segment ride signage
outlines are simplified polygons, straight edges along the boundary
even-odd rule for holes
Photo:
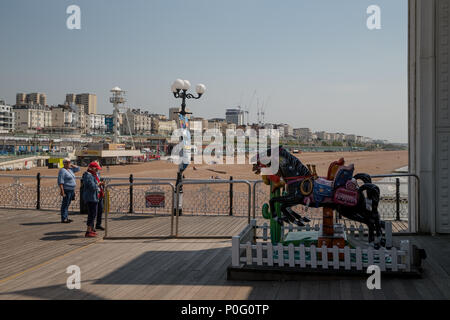
[[[164,208],[165,206],[165,193],[163,192],[146,192],[145,197],[146,208]]]

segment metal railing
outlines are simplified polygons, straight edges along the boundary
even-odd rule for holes
[[[195,235],[180,235],[179,229],[180,225],[179,197],[180,193],[180,187],[192,185],[203,185],[244,184],[248,186],[247,201],[247,223],[249,223],[251,215],[251,183],[245,180],[185,180],[175,188],[171,182],[163,182],[121,183],[107,184],[106,189],[105,222],[106,231],[105,238],[112,239],[138,239],[167,237],[190,238],[228,238],[233,235],[226,234],[209,234],[203,231],[207,226],[201,225],[207,221],[203,219],[201,223],[195,227],[196,231]],[[125,216],[131,217],[128,208],[128,202],[124,201],[123,192],[113,192],[121,187],[130,188],[135,192],[138,187],[143,187],[148,192],[148,186],[160,187],[165,185],[171,187],[171,192],[165,194],[165,199],[167,194],[171,196],[170,200],[171,204],[169,210],[165,209],[165,212],[158,212],[160,215],[150,215],[152,218],[159,217],[160,224],[164,224],[163,220],[170,215],[170,234],[165,235],[157,234],[147,229],[147,235],[133,236],[128,235],[124,236],[111,236],[111,230],[109,222],[111,213],[125,213]],[[131,234],[134,230],[139,229],[135,223],[131,228],[122,224],[118,229]],[[188,228],[192,227],[192,219],[185,220]],[[142,210],[142,214],[148,217],[151,209],[147,210]],[[218,203],[210,203],[211,208],[216,207]],[[217,217],[217,215],[208,214],[209,217]],[[125,203],[121,207],[119,203]],[[191,213],[186,216],[192,217]],[[194,223],[199,223],[196,219]],[[229,213],[225,216],[229,217]],[[229,225],[225,222],[228,227]]]
[[[250,182],[246,180],[198,180],[194,181],[190,180],[184,180],[176,186],[176,209],[175,232],[175,236],[178,237],[179,231],[179,216],[180,210],[179,212],[180,206],[179,201],[180,191],[183,186],[190,185],[203,185],[212,184],[210,185],[219,184],[228,184],[232,185],[237,184],[246,184],[248,187],[248,191],[247,195],[248,201],[247,206],[248,204],[248,213],[247,211],[248,224],[250,224],[252,208],[251,196],[252,192],[252,186]],[[183,207],[183,214],[185,209]],[[200,237],[195,237],[198,238]]]
[[[215,180],[187,179],[183,181],[184,189],[183,214],[187,215],[222,216],[234,216],[243,217],[251,215],[255,219],[261,211],[262,205],[270,200],[268,187],[262,184],[262,180]],[[11,208],[59,210],[61,205],[61,199],[55,176],[42,176],[38,172],[36,176],[22,175],[0,175],[0,208]],[[382,191],[379,208],[380,215],[383,220],[408,221],[412,230],[419,222],[420,198],[420,179],[415,173],[372,175],[374,179],[383,178],[392,180],[373,181]],[[176,178],[137,178],[131,175],[127,177],[101,177],[109,185],[122,182],[121,186],[126,187],[127,191],[122,190],[117,195],[121,207],[117,210],[123,213],[144,213],[150,210],[144,206],[145,191],[141,187],[148,183],[158,184],[163,182],[175,184]],[[70,211],[83,211],[80,182],[81,177],[77,177],[76,200],[71,202]],[[412,177],[416,180],[415,197],[408,194],[411,181],[406,182],[399,179]],[[232,188],[235,183],[250,183],[250,193],[240,191],[238,188]],[[177,190],[172,193],[167,193],[166,198],[170,201],[174,201]],[[156,213],[165,214],[170,214],[167,208],[152,210]],[[414,219],[411,219],[410,205],[415,211]],[[220,188],[213,185],[229,185],[229,188]],[[295,210],[304,210],[304,206],[297,206]],[[54,178],[54,183],[48,183]]]
[[[145,186],[169,186],[171,189],[171,195],[175,194],[175,188],[173,184],[169,182],[150,182],[146,183],[133,183],[111,184],[107,184],[105,187],[106,198],[105,205],[105,239],[119,238],[123,239],[124,238],[137,238],[135,237],[109,237],[109,228],[108,219],[111,212],[111,189],[115,187],[121,187],[126,186],[124,187]],[[173,231],[174,217],[171,213],[170,237],[173,237]],[[174,209],[174,196],[171,200],[170,212],[172,213]],[[144,237],[147,238],[160,238],[162,235],[155,235],[150,237]]]
[[[414,200],[408,193],[408,202],[412,200],[413,205],[411,206],[414,211],[414,215],[413,219],[410,211],[408,209],[408,218],[409,228],[408,228],[410,232],[415,232],[420,224],[420,212],[421,204],[420,200],[421,196],[421,183],[420,179],[418,175],[414,173],[400,173],[396,174],[374,175],[370,177],[375,178],[395,178],[397,179],[403,177],[414,178],[416,181],[416,185],[414,189],[416,194]],[[411,184],[408,181],[408,191]],[[396,184],[397,186],[397,181]],[[396,193],[397,195],[397,190]],[[408,205],[409,207],[409,202]]]

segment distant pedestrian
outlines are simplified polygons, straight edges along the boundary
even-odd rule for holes
[[[69,223],[73,221],[68,218],[68,209],[72,200],[73,200],[75,196],[76,180],[75,173],[80,171],[80,168],[72,164],[70,158],[63,159],[63,168],[61,168],[58,174],[58,179],[57,179],[60,190],[60,195],[63,197],[61,205],[61,223]]]
[[[88,170],[84,173],[82,178],[83,182],[83,201],[87,204],[88,212],[87,225],[87,229],[85,237],[96,237],[97,235],[94,228],[94,222],[96,218],[98,209],[100,190],[101,183],[97,174],[101,169],[100,165],[96,162],[91,162],[88,167]]]

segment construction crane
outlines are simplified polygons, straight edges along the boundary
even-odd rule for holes
[[[261,112],[259,104],[259,99],[257,96],[257,105],[256,103],[257,109],[257,121],[259,127],[261,124]]]
[[[261,113],[262,113],[262,121],[264,125],[265,123],[265,111],[267,107],[268,103],[269,100],[270,102],[270,95],[265,101],[265,103],[263,105]]]
[[[246,107],[244,110],[244,111],[247,115],[247,120],[246,124],[249,125],[250,123],[250,110],[254,99],[256,95],[256,90],[255,90],[250,100],[250,102]]]

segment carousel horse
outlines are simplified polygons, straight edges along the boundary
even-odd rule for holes
[[[380,198],[380,191],[377,185],[372,184],[371,177],[367,174],[358,174],[353,177],[354,165],[346,166],[343,158],[330,165],[327,178],[318,177],[314,167],[306,166],[296,157],[291,154],[283,147],[279,147],[279,167],[276,175],[263,176],[264,183],[272,186],[272,191],[284,187],[286,192],[284,195],[272,198],[269,203],[273,218],[278,220],[281,225],[285,222],[302,226],[310,220],[293,211],[292,207],[300,204],[309,207],[329,207],[338,212],[341,216],[367,225],[369,232],[369,242],[376,247],[385,246],[385,241],[382,237],[382,230],[385,226],[378,213],[378,206]],[[258,154],[253,168],[254,174],[260,174],[263,167],[270,167],[270,163],[263,165],[260,160],[264,155]],[[280,203],[282,216],[280,219],[275,216],[275,203]],[[269,157],[272,151],[270,149],[266,152]],[[359,179],[363,183],[358,183]]]

